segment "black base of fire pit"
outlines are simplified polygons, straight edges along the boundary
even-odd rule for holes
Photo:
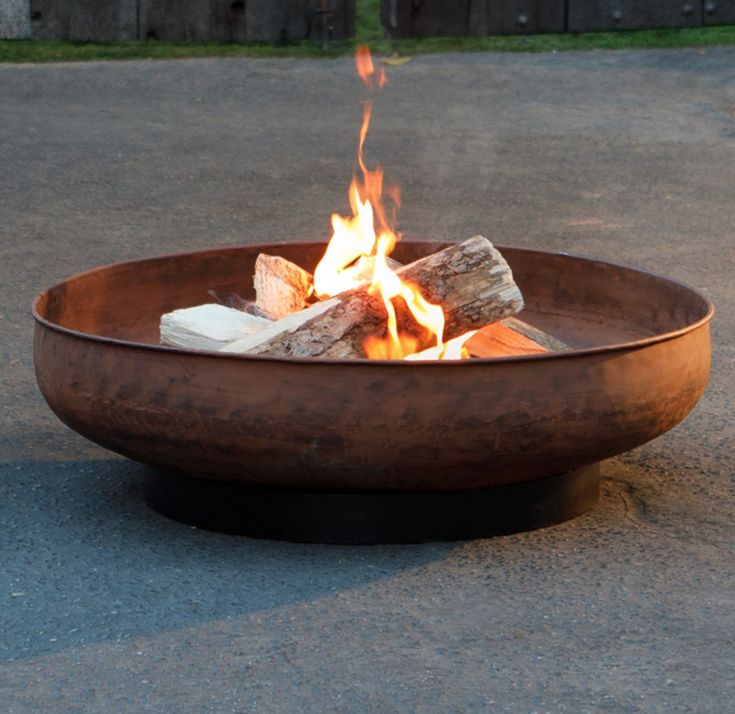
[[[465,540],[530,530],[559,523],[582,514],[595,506],[599,491],[599,464],[595,463],[567,473],[535,481],[480,490],[412,493],[346,493],[279,490],[192,478],[155,470],[146,472],[144,487],[147,503],[162,515],[207,530],[285,541],[342,544],[378,544]]]

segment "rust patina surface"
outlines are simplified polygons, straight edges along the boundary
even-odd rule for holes
[[[226,248],[115,264],[74,276],[42,293],[34,302],[36,375],[45,399],[63,422],[94,442],[141,462],[200,478],[274,487],[368,492],[475,489],[534,480],[559,474],[618,454],[651,440],[679,423],[695,405],[706,387],[710,366],[709,322],[714,310],[709,300],[689,287],[646,272],[596,260],[524,249],[502,248],[527,302],[522,318],[573,345],[573,352],[441,363],[277,359],[181,350],[158,345],[158,321],[163,312],[211,301],[210,291],[252,297],[252,268],[259,252],[278,253],[312,270],[325,246],[316,242]],[[404,263],[439,249],[444,243],[403,242],[394,255]]]

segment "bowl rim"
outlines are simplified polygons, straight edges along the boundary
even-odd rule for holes
[[[279,241],[239,245],[226,245],[191,251],[167,253],[104,264],[72,274],[38,293],[32,301],[32,314],[37,324],[56,332],[82,340],[130,349],[149,350],[176,355],[240,360],[250,362],[326,365],[366,365],[411,368],[453,368],[502,363],[529,362],[577,358],[643,348],[674,339],[696,330],[711,321],[715,311],[713,301],[699,290],[684,282],[629,264],[599,259],[572,253],[514,246],[494,245],[501,253],[507,249],[524,253],[532,253],[571,258],[575,260],[627,270],[676,285],[696,295],[707,306],[704,316],[694,322],[672,331],[633,340],[567,351],[456,360],[379,360],[364,358],[345,359],[304,357],[276,357],[179,348],[163,345],[126,340],[89,333],[62,326],[47,319],[40,314],[39,304],[46,295],[70,281],[107,269],[155,260],[177,259],[198,254],[248,250],[269,249],[282,246],[305,245],[326,245],[326,241]],[[451,245],[457,241],[423,240],[406,241],[406,243],[434,244],[438,247]]]

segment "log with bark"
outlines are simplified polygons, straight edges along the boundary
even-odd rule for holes
[[[510,317],[485,326],[465,344],[470,355],[477,358],[543,353],[551,351],[567,351],[571,348],[562,341],[515,317]],[[284,293],[288,296],[299,295],[293,305],[304,304],[310,292],[312,276],[297,265],[280,256],[260,255],[256,262],[254,282],[256,286],[269,285],[271,289],[257,291],[257,305],[266,312],[278,313],[277,305],[284,305],[284,299],[279,293]],[[270,339],[284,330],[292,330],[316,316],[316,312],[298,316],[281,325],[274,325],[269,332],[262,335],[262,340]],[[397,272],[403,265],[388,257],[389,268]],[[372,262],[365,261],[364,279],[370,280]],[[240,347],[244,349],[251,341],[242,341]],[[299,309],[293,306],[291,313]]]
[[[428,301],[443,306],[446,319],[444,337],[448,339],[520,312],[523,307],[523,299],[506,261],[485,237],[478,236],[418,260],[397,270],[401,278],[417,284]],[[221,351],[283,357],[290,356],[332,358],[364,357],[363,343],[368,336],[383,335],[386,323],[386,310],[379,295],[371,294],[366,287],[360,287],[320,302],[275,322],[259,332],[245,337],[225,347]],[[430,346],[433,340],[432,336],[413,319],[402,300],[394,300],[400,331],[416,337],[418,350]]]

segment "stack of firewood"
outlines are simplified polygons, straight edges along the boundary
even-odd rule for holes
[[[256,298],[253,313],[213,304],[177,310],[161,317],[161,343],[176,347],[275,357],[364,358],[364,341],[371,336],[382,336],[386,328],[386,311],[380,296],[369,291],[367,284],[323,300],[315,299],[312,276],[299,266],[280,256],[261,254],[256,261],[254,280]],[[567,350],[565,344],[515,317],[524,307],[522,295],[503,256],[485,237],[477,236],[403,266],[393,262],[392,266],[403,280],[417,284],[428,301],[442,306],[446,318],[444,339],[448,340],[472,330],[478,331],[465,345],[472,357],[491,357]],[[433,337],[417,324],[401,300],[395,300],[399,331],[415,338],[420,349],[430,347]]]

